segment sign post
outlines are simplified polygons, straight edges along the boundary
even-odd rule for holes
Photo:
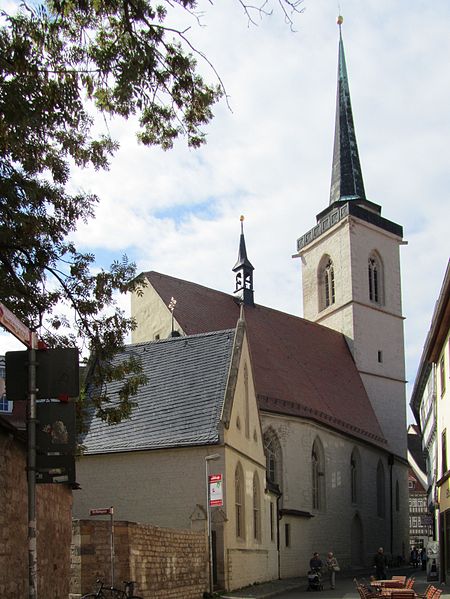
[[[37,599],[37,560],[36,537],[36,400],[37,396],[36,381],[36,350],[38,346],[38,339],[36,333],[32,331],[5,306],[0,302],[0,324],[11,333],[20,341],[29,348],[28,357],[28,394],[29,398],[27,414],[28,445],[27,452],[28,509],[28,561],[29,583],[29,599]]]
[[[113,506],[107,508],[98,508],[90,510],[90,516],[110,515],[110,548],[111,570],[111,587],[114,587],[114,562],[115,558],[114,541],[114,513]]]

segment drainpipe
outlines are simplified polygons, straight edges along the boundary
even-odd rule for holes
[[[280,543],[280,522],[281,518],[280,513],[279,504],[281,497],[281,493],[277,495],[276,506],[277,535],[277,548],[278,570],[278,579],[281,579],[281,566]]]
[[[394,522],[393,521],[393,475],[394,455],[390,454],[388,457],[388,463],[390,467],[390,549],[391,557],[393,557],[393,526]]]

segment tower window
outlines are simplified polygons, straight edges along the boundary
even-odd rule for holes
[[[383,277],[381,260],[378,255],[374,251],[369,258],[368,263],[368,273],[369,295],[369,299],[374,303],[379,304],[383,304],[382,297],[382,281]]]
[[[378,350],[377,355],[379,364],[380,363],[384,362],[383,361],[383,354],[381,350]]]
[[[320,311],[335,303],[335,287],[334,266],[330,256],[323,256],[319,269],[319,281],[320,307]]]

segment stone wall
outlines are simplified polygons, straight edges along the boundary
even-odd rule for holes
[[[25,443],[15,433],[0,429],[0,596],[17,599],[28,598],[28,544],[27,535],[28,525],[26,459]],[[69,586],[72,492],[66,485],[38,485],[36,492],[37,521],[38,595],[48,599],[60,599],[68,596]]]
[[[140,524],[118,521],[114,523],[115,567],[115,585],[120,587],[123,580],[133,580],[137,582],[135,592],[144,598],[161,599],[200,599],[208,585],[207,573],[208,559],[205,533],[186,530],[175,530],[156,527],[148,524]],[[71,595],[75,597],[95,589],[95,582],[98,577],[109,586],[111,579],[110,540],[110,524],[108,520],[73,520]]]

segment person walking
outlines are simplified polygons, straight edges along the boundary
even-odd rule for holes
[[[378,580],[382,580],[386,579],[387,573],[386,574],[387,568],[387,558],[384,553],[383,547],[379,547],[374,557],[374,566],[376,570],[376,577]]]
[[[313,556],[310,560],[310,569],[313,570],[318,570],[320,571],[323,565],[323,564],[322,560],[321,560],[318,552],[313,552]]]
[[[336,572],[340,571],[340,568],[337,559],[334,555],[333,552],[329,552],[327,556],[326,563],[329,575],[330,585],[330,589],[335,589],[335,580]]]

